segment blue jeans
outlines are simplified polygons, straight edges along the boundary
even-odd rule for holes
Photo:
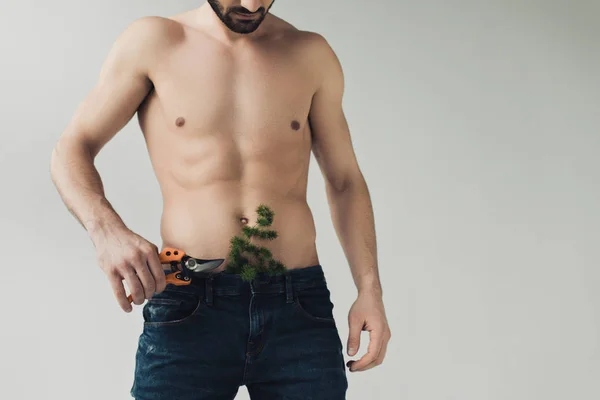
[[[348,385],[342,349],[342,344],[332,312],[333,306],[321,264],[289,270],[283,275],[270,276],[262,271],[252,282],[243,281],[239,275],[224,272],[204,274],[193,278],[189,286],[168,285],[164,291],[153,296],[143,307],[144,325],[139,340],[135,361],[134,381],[130,393],[136,400],[219,400],[234,399],[240,386],[245,385],[252,400],[344,400]]]

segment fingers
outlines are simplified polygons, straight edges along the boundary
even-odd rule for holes
[[[155,283],[153,275],[150,270],[147,264],[147,260],[143,260],[138,262],[135,267],[134,267],[138,278],[142,285],[143,292],[146,299],[150,299],[153,295],[155,291]]]
[[[355,318],[349,317],[349,335],[347,343],[347,352],[350,357],[356,354],[360,346],[360,336],[364,325],[364,321]]]
[[[145,300],[152,298],[154,294],[162,292],[166,286],[165,273],[160,260],[157,247],[140,236],[127,229],[115,231],[113,235],[105,236],[96,245],[97,254],[100,267],[107,274],[115,296],[121,308],[127,312],[131,311],[131,302],[137,305],[143,304]],[[129,299],[126,295],[126,289],[122,281],[125,281],[130,293]]]
[[[146,299],[150,299],[157,292],[162,292],[166,285],[165,274],[158,255],[158,250],[155,245],[148,243],[139,249],[138,255],[133,266],[138,279],[142,286],[143,294]],[[156,290],[158,286],[160,290]],[[130,290],[134,291],[131,287]]]
[[[384,340],[383,343],[381,350],[377,358],[372,362],[368,365],[361,370],[365,371],[381,364],[382,364],[387,348],[388,341]]]
[[[146,261],[154,280],[154,293],[161,293],[165,289],[166,285],[165,273],[161,262],[158,253],[158,249],[153,244],[149,252],[147,252],[146,257]]]
[[[123,287],[122,277],[116,273],[111,273],[108,277],[111,286],[116,299],[120,307],[126,312],[131,312],[132,308],[128,300],[124,286]]]
[[[129,266],[122,271],[123,277],[126,282],[130,292],[134,304],[139,305],[144,303],[145,297],[145,293],[144,288],[138,277],[135,270],[133,266]]]
[[[376,364],[374,365],[378,365],[382,364],[386,354],[387,348],[389,341],[389,337],[388,340],[384,340],[382,348],[378,357],[375,362]]]
[[[370,331],[370,341],[367,353],[359,361],[349,361],[347,364],[352,372],[357,371],[365,371],[381,364],[382,364],[386,354],[388,344],[391,337],[391,332],[389,328],[386,324],[384,327]],[[383,335],[379,333],[383,331]]]
[[[355,361],[349,362],[351,371],[364,371],[367,366],[368,366],[377,360],[383,346],[383,335],[381,334],[381,330],[375,329],[370,332],[370,340],[368,348],[367,353],[362,356],[359,360]]]

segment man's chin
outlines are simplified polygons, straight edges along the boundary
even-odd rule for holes
[[[232,31],[236,33],[243,34],[248,34],[254,32],[261,25],[248,25],[244,26],[244,25],[237,24],[235,25],[227,25],[228,28]]]

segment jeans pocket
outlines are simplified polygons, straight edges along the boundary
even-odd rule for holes
[[[168,286],[163,292],[155,294],[144,305],[142,313],[144,321],[144,326],[156,326],[177,325],[185,322],[189,320],[199,312],[204,306],[201,296],[196,292],[187,288],[171,288]]]
[[[304,288],[295,291],[294,305],[301,315],[310,320],[320,322],[331,324],[335,324],[335,320],[333,314],[333,310],[334,306],[330,299],[330,292],[326,286],[315,286],[317,287]]]

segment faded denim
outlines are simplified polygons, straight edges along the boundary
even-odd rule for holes
[[[144,324],[135,358],[135,372],[131,395],[138,400],[219,400],[234,399],[240,386],[245,385],[253,400],[345,400],[348,385],[342,350],[342,344],[332,312],[333,306],[321,264],[308,267],[286,271],[284,275],[271,276],[261,272],[253,282],[244,282],[239,275],[222,272],[194,277],[190,286],[168,285],[165,291],[155,295],[143,307]]]

